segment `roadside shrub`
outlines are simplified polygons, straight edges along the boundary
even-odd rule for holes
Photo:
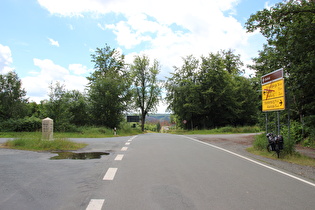
[[[256,134],[255,139],[253,143],[253,146],[255,149],[260,151],[267,150],[268,141],[266,137],[266,133],[261,133],[263,134],[257,135]],[[295,144],[294,140],[290,139],[289,138],[287,134],[282,134],[284,139],[284,149],[281,151],[285,154],[293,154],[295,151]]]
[[[304,139],[302,143],[303,146],[306,147],[315,148],[315,142],[313,138],[312,140],[309,136],[308,138]]]
[[[264,151],[262,150],[266,150],[268,143],[266,136],[266,135],[267,134],[263,133],[259,135],[257,135],[256,134],[255,139],[253,143],[253,147],[257,150]]]
[[[249,126],[239,127],[225,126],[227,127],[222,127],[214,130],[218,131],[216,132],[219,133],[255,133],[260,132],[260,128],[257,126]]]
[[[302,141],[303,139],[302,131],[303,127],[302,129],[302,124],[299,122],[295,121],[291,121],[290,128],[290,137],[294,139],[295,143],[298,143]]]
[[[39,131],[41,128],[42,124],[42,120],[38,118],[34,117],[24,117],[26,118],[16,119],[10,119],[6,121],[0,123],[0,127],[1,131],[8,132],[32,132]]]
[[[54,122],[54,131],[61,132],[78,132],[79,130],[76,125],[66,122],[57,124],[57,123]]]

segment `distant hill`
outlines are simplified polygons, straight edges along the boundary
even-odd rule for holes
[[[163,123],[163,122],[168,124],[169,122],[170,124],[170,114],[149,114],[146,118],[146,123],[156,123],[158,122]]]

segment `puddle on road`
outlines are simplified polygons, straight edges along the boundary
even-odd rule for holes
[[[101,152],[89,152],[83,153],[65,152],[52,152],[59,155],[50,158],[51,160],[66,159],[75,159],[79,160],[94,159],[100,159],[102,155],[108,155],[111,153]]]

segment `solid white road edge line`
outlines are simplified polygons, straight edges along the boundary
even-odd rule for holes
[[[115,159],[116,160],[120,161],[121,160],[123,159],[124,155],[120,154],[118,154]]]
[[[315,184],[306,180],[303,179],[290,174],[274,168],[264,164],[251,159],[233,152],[230,151],[217,146],[213,145],[209,143],[203,142],[199,140],[192,138],[193,137],[183,136],[185,137],[196,142],[204,144],[212,147],[223,151],[231,154],[249,161],[264,167],[282,174],[290,177],[294,179],[298,180],[314,187],[315,187]]]
[[[113,180],[117,171],[117,168],[109,168],[106,173],[103,179],[104,180]]]
[[[86,210],[101,210],[105,200],[103,199],[91,199],[90,202],[87,207]]]

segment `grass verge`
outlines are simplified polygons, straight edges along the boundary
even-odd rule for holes
[[[2,145],[6,148],[23,150],[38,151],[58,151],[73,150],[77,150],[85,147],[88,144],[82,143],[78,143],[65,139],[57,139],[49,141],[47,140],[41,140],[41,138],[18,138],[13,140],[9,140]]]
[[[58,139],[59,138],[106,138],[110,137],[127,136],[136,135],[142,133],[140,129],[133,129],[126,126],[126,128],[120,129],[117,130],[117,135],[114,135],[114,134],[113,130],[102,127],[79,127],[77,132],[54,132],[53,136]],[[0,132],[0,138],[41,138],[42,134],[42,132]]]
[[[288,141],[285,137],[284,142],[284,148],[285,149],[280,152],[280,160],[301,165],[310,166],[315,167],[315,159],[306,156],[299,153],[294,150],[295,143],[294,140]],[[271,152],[269,153],[266,148],[267,148],[268,141],[267,141],[265,133],[262,133],[262,134],[255,136],[255,139],[253,143],[253,147],[247,148],[247,151],[253,154],[261,156],[272,159],[278,159],[276,154],[275,152]]]
[[[299,154],[301,153],[295,152],[291,154],[284,154],[286,155],[280,153],[280,160],[300,165],[309,166],[315,167],[315,159]],[[269,152],[266,150],[258,150],[253,147],[252,147],[245,149],[249,152],[253,154],[261,156],[272,159],[279,160],[275,152]]]
[[[210,134],[225,134],[244,133],[256,133],[261,132],[260,128],[257,126],[250,126],[238,127],[226,126],[228,127],[224,127],[208,130],[178,130],[171,130],[167,133],[178,134],[186,135],[199,134],[203,135]]]

